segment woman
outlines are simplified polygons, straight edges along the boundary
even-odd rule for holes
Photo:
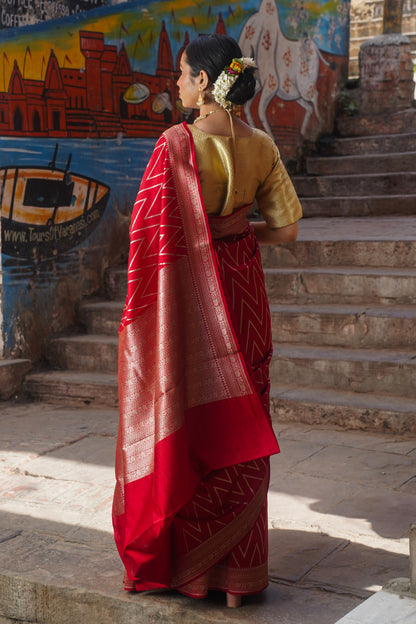
[[[266,501],[269,476],[269,456],[279,451],[269,416],[269,364],[272,352],[270,318],[257,241],[273,244],[295,240],[301,207],[272,140],[262,131],[253,130],[231,112],[232,104],[240,105],[253,96],[255,83],[253,59],[243,59],[238,44],[228,36],[212,35],[193,40],[182,54],[179,93],[184,107],[200,109],[193,125],[175,125],[160,137],[142,180],[131,219],[127,298],[120,329],[119,364],[120,421],[116,459],[117,482],[113,508],[114,537],[126,570],[125,589],[139,591],[160,588],[174,588],[186,595],[203,598],[211,588],[226,592],[228,606],[239,606],[242,595],[260,592],[267,586],[267,516]],[[265,221],[248,224],[247,215],[255,198]]]

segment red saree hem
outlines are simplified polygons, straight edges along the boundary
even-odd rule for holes
[[[176,588],[184,592],[201,583],[202,576],[211,574],[214,586],[228,585],[233,593],[253,593],[266,583],[263,575],[240,591],[242,577],[267,566],[267,515],[264,510],[268,483],[268,463],[264,458],[279,451],[268,417],[266,377],[271,350],[264,287],[246,288],[258,272],[259,254],[253,248],[253,235],[229,243],[213,242],[202,202],[191,135],[185,124],[171,128],[159,141],[145,173],[132,214],[127,297],[120,332],[119,363],[119,389],[120,419],[116,458],[116,487],[113,506],[113,524],[116,543],[127,573],[126,589]],[[240,234],[241,218],[231,215],[231,233]],[[207,512],[207,501],[213,502],[209,517],[203,523],[200,516]],[[235,265],[227,282],[230,261]],[[222,566],[229,570],[228,576],[221,572]],[[198,512],[194,519],[189,507]],[[201,495],[205,504],[197,503]]]
[[[258,594],[265,590],[268,586],[268,567],[266,563],[256,568],[249,568],[254,578],[252,581],[245,572],[243,574],[235,573],[230,573],[230,567],[218,565],[197,579],[184,586],[176,588],[178,592],[189,597],[202,599],[207,597],[209,591],[220,591],[231,594],[245,596]],[[259,581],[259,578],[264,580]]]

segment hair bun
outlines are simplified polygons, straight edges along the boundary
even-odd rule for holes
[[[227,98],[232,104],[239,105],[243,105],[254,96],[256,83],[256,79],[254,73],[254,68],[248,67],[238,78],[227,94]]]

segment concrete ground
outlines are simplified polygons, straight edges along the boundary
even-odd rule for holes
[[[246,599],[241,609],[225,609],[223,595],[214,594],[206,600],[197,601],[171,592],[128,595],[122,588],[122,567],[113,542],[111,522],[111,506],[114,481],[114,458],[118,410],[65,408],[47,404],[2,402],[0,411],[0,623],[79,624],[181,623],[333,624],[357,608],[389,581],[398,577],[409,577],[408,525],[416,520],[416,438],[333,430],[303,425],[275,425],[282,453],[272,458],[272,478],[269,495],[270,511],[270,585],[263,595]],[[416,622],[416,600],[410,599],[410,619],[396,619],[391,622]],[[345,621],[367,623],[361,617]]]

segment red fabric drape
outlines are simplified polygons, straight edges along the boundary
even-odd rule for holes
[[[131,224],[127,298],[120,329],[119,364],[120,421],[116,457],[116,486],[113,508],[113,521],[116,543],[131,586],[139,590],[157,587],[183,587],[219,562],[227,553],[217,547],[217,561],[207,558],[206,547],[181,551],[179,517],[216,472],[236,465],[258,460],[279,451],[264,405],[267,401],[261,394],[263,382],[259,383],[258,372],[267,369],[270,343],[258,358],[263,343],[255,337],[255,359],[241,347],[242,335],[254,337],[251,325],[257,324],[254,334],[262,335],[262,323],[265,301],[258,291],[256,305],[248,315],[238,313],[238,284],[249,291],[249,274],[227,286],[224,275],[229,273],[211,236],[201,197],[191,134],[184,123],[167,131],[158,142],[144,175],[134,207]],[[264,505],[268,477],[266,468],[245,497],[246,515],[233,512],[235,519],[226,523],[236,535],[240,524],[241,539],[253,527]],[[240,251],[252,238],[252,232],[240,233],[241,219],[235,226]],[[259,262],[258,251],[247,263],[251,271]],[[217,545],[227,537],[225,533],[218,531]],[[231,254],[239,265],[244,255]],[[230,514],[226,505],[220,513]]]

